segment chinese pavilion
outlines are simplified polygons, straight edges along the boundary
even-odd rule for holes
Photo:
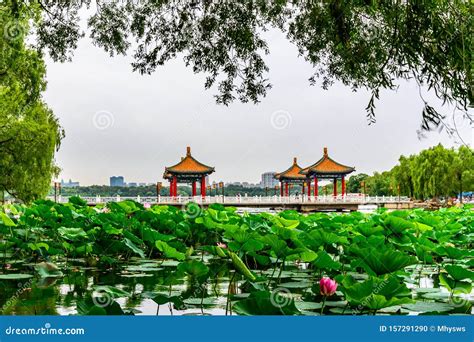
[[[178,182],[183,183],[190,183],[192,186],[192,196],[196,196],[196,182],[200,181],[200,188],[201,196],[206,196],[206,177],[215,171],[213,167],[208,166],[201,163],[192,157],[190,148],[188,145],[186,156],[178,163],[169,167],[165,167],[163,178],[170,181],[170,197],[177,197],[177,186]]]
[[[350,167],[339,163],[335,161],[328,156],[328,152],[326,146],[324,149],[324,154],[322,158],[312,165],[300,171],[300,174],[305,175],[309,185],[313,179],[314,181],[314,196],[318,196],[318,180],[323,179],[333,179],[333,195],[337,197],[337,180],[341,178],[341,185],[342,195],[344,196],[346,192],[345,189],[345,176],[351,172],[355,171],[355,167]],[[308,191],[308,196],[311,197],[311,191]]]
[[[295,156],[292,166],[285,171],[278,173],[274,176],[280,183],[280,196],[289,196],[289,184],[297,184],[302,186],[302,194],[306,193],[305,192],[305,186],[306,176],[300,173],[302,169],[297,163],[297,159]]]

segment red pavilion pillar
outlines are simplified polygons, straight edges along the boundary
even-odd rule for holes
[[[306,195],[305,194],[305,184],[303,181],[302,186],[302,196]]]
[[[312,179],[308,178],[307,185],[308,188],[307,189],[308,199],[312,198],[311,197],[311,180]]]
[[[174,180],[174,195],[175,197],[178,196],[178,189],[177,182],[177,178],[175,175]]]
[[[172,197],[173,197],[173,192],[174,182],[174,178],[172,178],[170,179],[169,192],[169,196]]]
[[[345,185],[345,178],[346,177],[342,176],[341,181],[341,188],[342,196],[345,196],[346,192]]]
[[[280,185],[280,196],[283,197],[283,190],[284,192],[283,187],[283,183],[281,180]]]
[[[192,195],[193,197],[196,196],[196,183],[195,179],[192,183]]]
[[[333,185],[333,196],[336,197],[337,195],[337,178],[334,178]]]
[[[200,188],[201,192],[201,196],[204,197],[206,196],[206,183],[205,176],[202,176],[201,180],[201,184]]]
[[[289,185],[287,181],[285,184],[285,196],[289,196]]]
[[[316,177],[314,177],[314,196],[317,197],[318,195],[318,178]]]

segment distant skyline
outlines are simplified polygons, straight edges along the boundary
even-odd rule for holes
[[[81,40],[71,63],[60,64],[47,59],[47,74],[48,86],[44,99],[59,118],[67,134],[55,159],[62,170],[57,179],[73,179],[82,185],[109,184],[109,176],[120,175],[129,181],[150,183],[161,181],[165,166],[176,164],[186,152],[186,146],[191,146],[193,156],[201,162],[215,167],[216,171],[209,179],[230,182],[259,182],[263,172],[286,170],[295,156],[301,166],[311,165],[322,156],[323,148],[327,146],[331,157],[341,163],[355,167],[358,173],[388,170],[396,164],[400,154],[409,155],[440,143],[448,147],[458,145],[443,132],[428,132],[425,139],[419,140],[416,132],[420,125],[422,103],[415,83],[402,82],[397,92],[382,91],[377,106],[377,123],[369,126],[367,122],[365,108],[369,100],[368,92],[352,92],[349,88],[337,83],[326,91],[317,86],[310,86],[308,80],[313,71],[309,63],[298,57],[297,49],[275,30],[267,33],[271,54],[266,57],[270,70],[268,75],[273,87],[259,105],[235,102],[228,107],[216,105],[213,98],[216,89],[204,90],[204,75],[194,75],[190,68],[186,68],[181,57],[165,65],[149,76],[131,72],[130,57],[110,57],[101,49],[93,46],[88,38]],[[458,121],[463,139],[472,145],[474,138],[473,129],[465,122]],[[450,116],[453,108],[443,107],[442,112]],[[433,96],[423,95],[434,103],[439,103]]]

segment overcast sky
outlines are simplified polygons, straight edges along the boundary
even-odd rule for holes
[[[268,171],[282,171],[291,165],[293,157],[297,157],[301,166],[306,166],[321,158],[323,147],[327,146],[331,157],[344,164],[356,167],[357,172],[370,173],[389,169],[395,165],[401,154],[412,154],[441,142],[444,146],[456,146],[455,142],[444,133],[430,132],[425,139],[419,140],[416,132],[420,125],[422,104],[416,86],[411,83],[402,83],[397,92],[382,92],[377,107],[377,121],[375,125],[368,126],[365,109],[370,96],[365,92],[355,93],[338,83],[326,91],[317,86],[310,86],[308,80],[312,73],[312,67],[298,56],[296,48],[277,32],[267,34],[271,53],[266,59],[270,69],[269,76],[273,87],[259,105],[234,103],[228,107],[216,105],[213,98],[214,90],[204,90],[204,75],[194,75],[190,68],[186,68],[181,57],[163,66],[149,77],[131,71],[131,58],[122,56],[111,58],[100,48],[93,46],[88,38],[81,39],[72,62],[63,64],[47,61],[48,87],[44,98],[59,118],[67,134],[55,159],[63,171],[58,178],[80,181],[81,185],[108,184],[111,175],[123,175],[126,182],[161,182],[164,167],[174,164],[185,154],[186,146],[191,146],[193,154],[199,161],[215,167],[216,171],[211,180],[259,182],[261,173]],[[461,125],[460,132],[467,143],[472,143],[473,137],[472,129],[466,123]]]

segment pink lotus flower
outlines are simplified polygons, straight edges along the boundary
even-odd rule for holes
[[[151,208],[151,204],[149,203],[144,203],[144,205],[143,205],[145,209],[147,209]]]
[[[227,245],[225,243],[217,242],[217,246],[221,248],[226,249],[227,247]]]
[[[325,296],[329,296],[333,295],[336,291],[338,285],[336,281],[326,277],[323,277],[320,281],[320,291],[321,295]]]

